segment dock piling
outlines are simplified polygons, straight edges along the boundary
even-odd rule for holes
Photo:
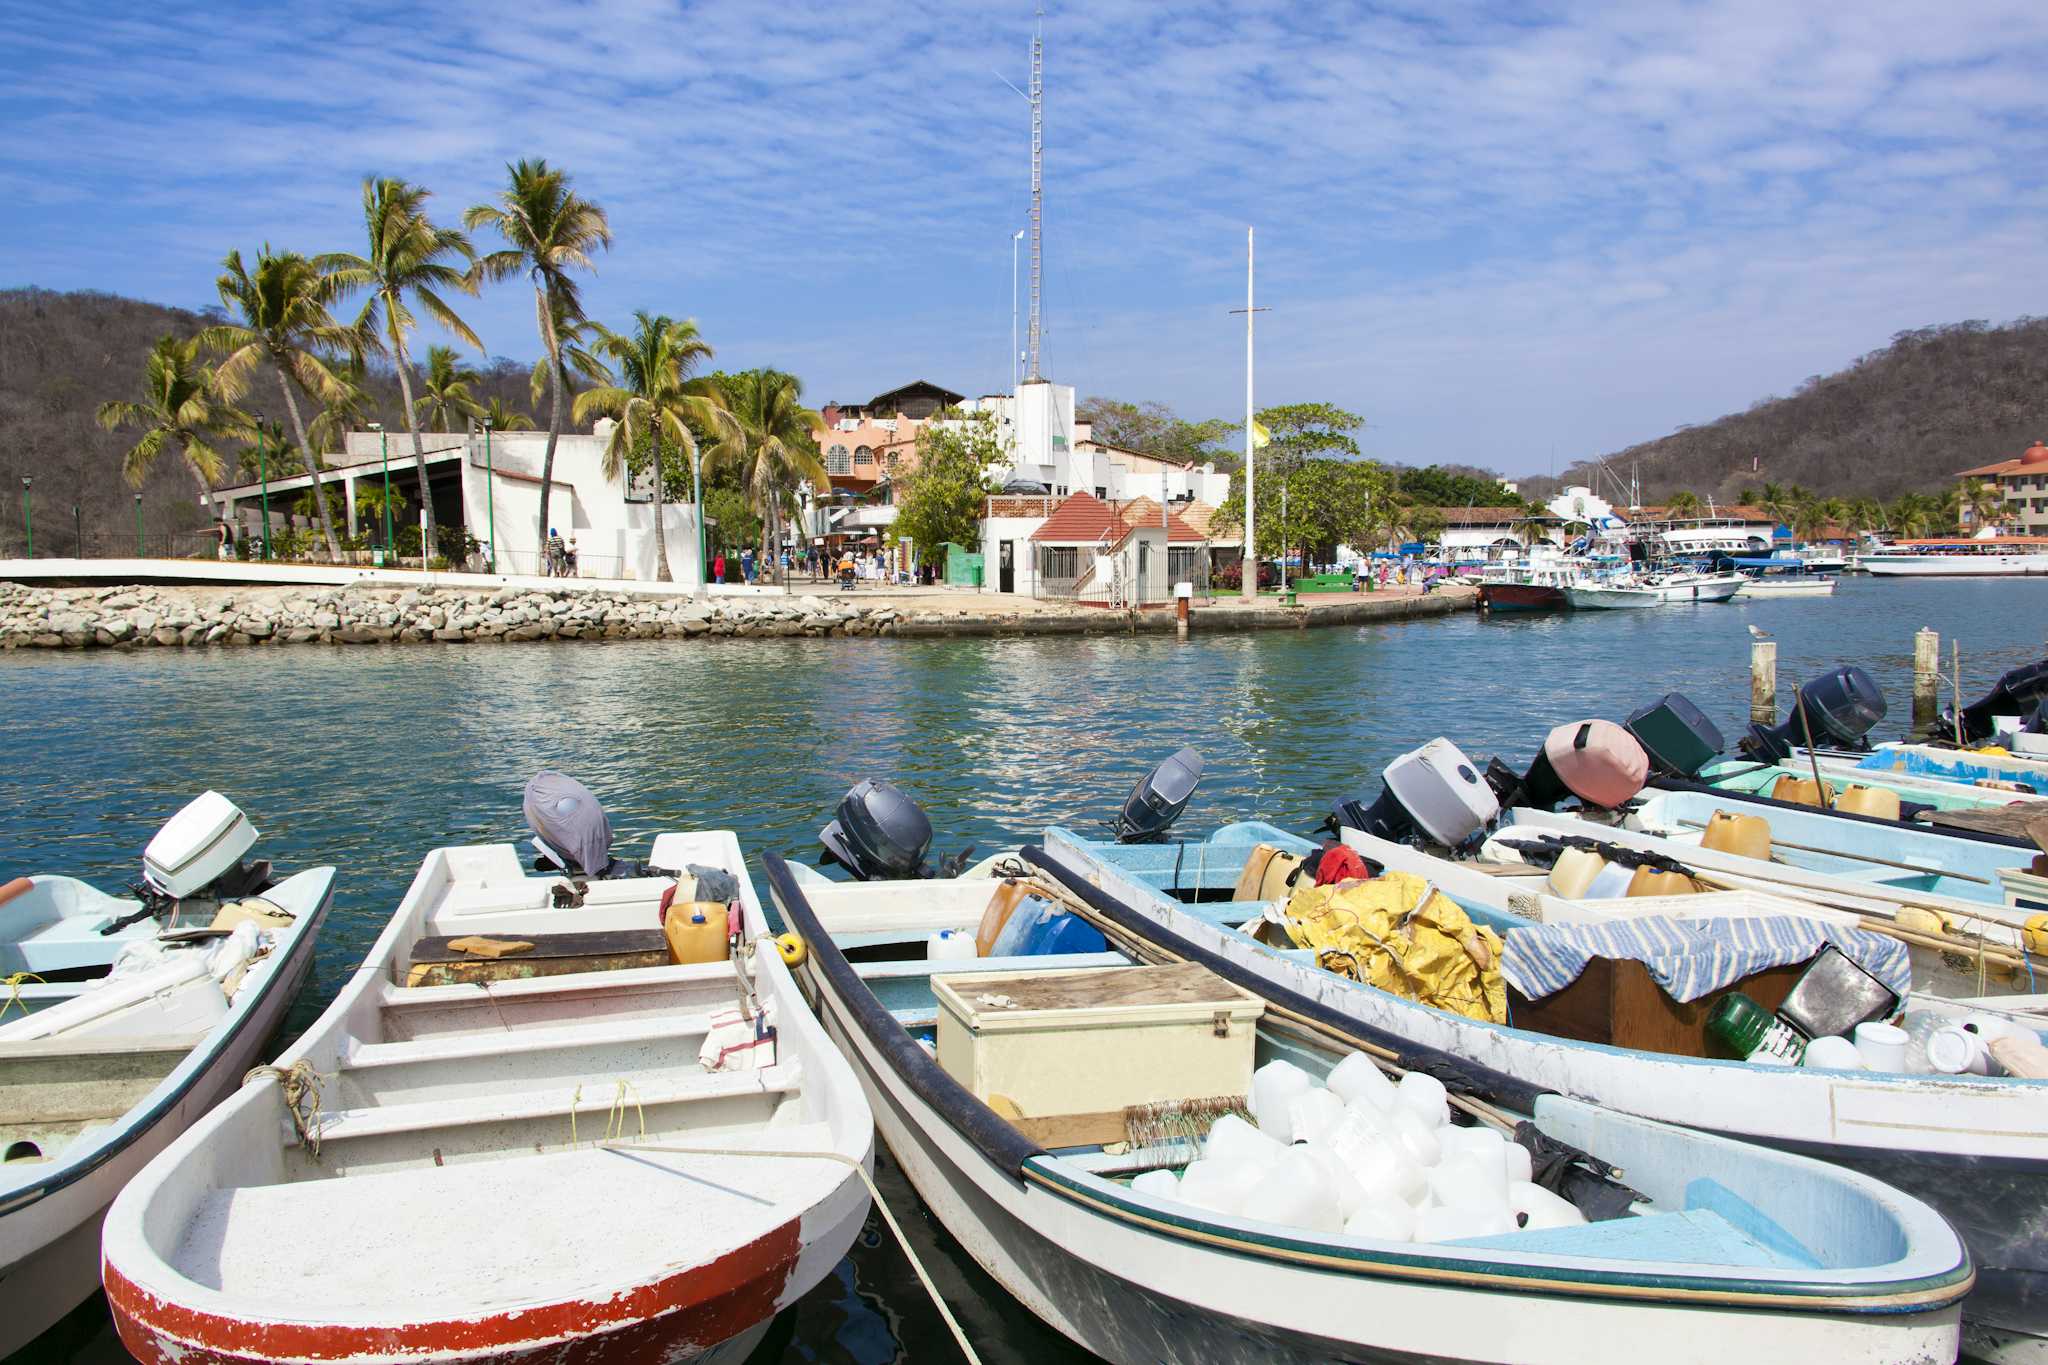
[[[1921,628],[1914,636],[1912,700],[1912,723],[1915,734],[1924,734],[1933,728],[1937,719],[1940,676],[1938,633],[1930,628]]]
[[[1776,647],[1775,641],[1757,640],[1752,643],[1750,664],[1751,686],[1751,722],[1768,726],[1776,723]]]

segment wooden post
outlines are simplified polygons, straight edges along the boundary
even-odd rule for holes
[[[1750,664],[1751,680],[1751,722],[1767,726],[1775,723],[1775,681],[1776,647],[1775,641],[1753,641]]]
[[[1191,601],[1189,597],[1177,596],[1176,601],[1176,628],[1178,638],[1185,640],[1189,633]]]
[[[1923,734],[1932,729],[1937,720],[1939,676],[1939,634],[1930,628],[1922,628],[1914,636],[1912,701],[1914,733]]]

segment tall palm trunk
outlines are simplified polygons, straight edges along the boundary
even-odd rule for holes
[[[537,283],[536,293],[544,341],[551,367],[551,390],[549,429],[542,468],[539,507],[539,532],[545,565],[552,483],[552,468],[564,422],[564,400],[566,377],[553,317],[553,310],[546,290]]]
[[[411,438],[417,473],[419,504],[423,513],[422,566],[433,556],[434,519],[422,438],[415,414],[408,360],[401,330],[395,326],[391,329],[395,366],[400,385],[405,419]]]
[[[657,556],[656,582],[673,582],[666,555],[664,520],[662,455],[660,421],[658,415],[653,426],[654,516],[655,541]]]
[[[297,440],[303,463],[311,481],[311,490],[331,563],[342,563],[340,548],[337,541],[320,477],[320,471],[310,447],[302,417],[283,363],[275,366],[280,387]]]

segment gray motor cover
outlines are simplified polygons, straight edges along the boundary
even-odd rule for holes
[[[933,835],[929,819],[917,803],[886,781],[862,780],[842,798],[834,818],[820,833],[820,840],[839,862],[864,880],[910,879],[919,876]]]
[[[607,815],[592,792],[581,783],[555,770],[543,770],[529,780],[524,792],[523,811],[530,828],[550,848],[575,861],[575,870],[592,876],[602,872],[610,865],[612,834]]]

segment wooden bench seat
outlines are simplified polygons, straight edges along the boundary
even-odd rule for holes
[[[532,949],[499,958],[467,953],[450,945],[471,935],[421,937],[412,945],[406,987],[472,984],[518,979],[665,966],[670,962],[669,949],[661,928],[521,935],[519,940],[532,943]]]

